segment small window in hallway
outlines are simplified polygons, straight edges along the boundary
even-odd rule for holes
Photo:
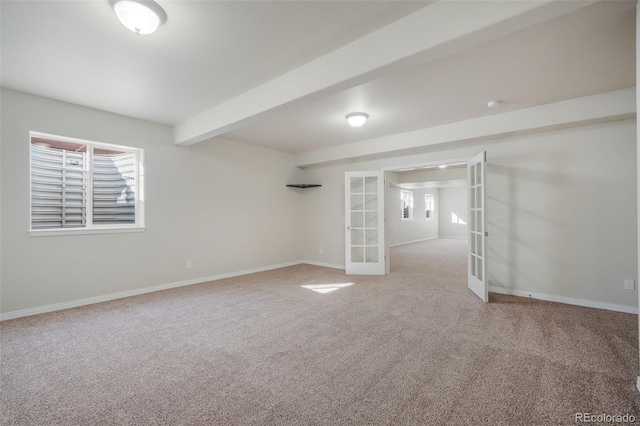
[[[401,190],[401,220],[413,220],[413,194],[411,191]]]
[[[432,194],[425,194],[425,218],[428,220],[434,217],[434,198]]]

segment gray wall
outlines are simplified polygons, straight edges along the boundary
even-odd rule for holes
[[[468,228],[466,224],[468,223],[468,208],[467,189],[464,187],[452,187],[450,188],[440,188],[439,192],[440,196],[439,203],[436,208],[439,212],[439,226],[440,230],[439,237],[448,237],[468,239]],[[456,219],[455,223],[452,218]]]
[[[637,244],[638,265],[640,266],[640,171],[640,145],[640,126],[636,130],[636,141],[635,141],[637,149],[636,168],[636,180],[637,184],[636,195],[637,216],[636,221],[638,227],[636,236]],[[640,9],[637,2],[636,5],[636,108],[640,103],[640,89],[638,86],[638,82],[640,82]],[[640,392],[640,376],[638,376],[636,385],[639,392]],[[640,291],[637,299],[638,305],[640,305]],[[639,346],[640,344],[640,323],[639,325]],[[640,320],[640,314],[638,318]]]
[[[388,189],[387,196],[387,220],[389,244],[394,245],[433,238],[437,238],[439,233],[438,210],[438,189],[409,189],[413,193],[414,203],[413,220],[401,220],[400,205],[400,196],[401,188],[392,186]],[[427,193],[434,195],[436,209],[434,213],[434,217],[429,220],[425,219],[425,194]]]
[[[398,183],[427,182],[433,182],[448,181],[466,179],[467,177],[467,166],[461,167],[441,169],[429,169],[398,173]]]
[[[468,158],[484,149],[488,150],[488,255],[490,285],[510,289],[636,307],[637,296],[622,287],[624,278],[637,279],[636,154],[636,120],[617,122],[478,143],[421,154],[297,170],[290,155],[228,141],[205,142],[188,148],[173,146],[168,127],[2,89],[1,199],[1,312],[8,312],[181,281],[306,259],[332,265],[344,265],[344,170],[370,170],[451,159]],[[146,233],[29,237],[29,130],[144,148],[146,152]],[[301,181],[322,183],[322,188],[300,191],[285,188],[284,183]],[[185,269],[186,260],[193,260],[193,269]]]
[[[451,159],[468,158],[486,149],[488,153],[487,180],[489,276],[490,285],[515,290],[629,306],[638,306],[635,293],[623,289],[623,279],[637,279],[636,211],[636,124],[634,119],[617,122],[478,143],[459,148],[436,151],[416,155],[313,168],[307,170],[308,175],[323,184],[323,190],[311,194],[304,205],[305,215],[314,226],[305,233],[306,258],[340,265],[344,265],[343,204],[343,172],[349,170],[370,170]],[[324,247],[324,255],[318,255],[317,247]]]
[[[304,195],[284,187],[296,170],[290,155],[228,141],[207,142],[186,148],[173,145],[171,128],[164,126],[3,89],[1,103],[2,124],[1,137],[2,233],[1,312],[8,312],[47,305],[299,260],[302,245],[300,216],[296,213]],[[141,233],[34,237],[29,236],[29,134],[30,130],[145,149],[146,231]],[[193,269],[186,269],[186,260],[193,261]]]

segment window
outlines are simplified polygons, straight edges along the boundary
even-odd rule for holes
[[[130,230],[142,230],[144,226],[143,167],[143,151],[140,149],[30,132],[31,198],[30,232],[34,235],[43,234],[57,234],[94,233]]]
[[[425,217],[427,220],[431,219],[434,215],[434,198],[432,194],[425,194]]]
[[[413,194],[411,191],[401,190],[401,220],[413,220]]]

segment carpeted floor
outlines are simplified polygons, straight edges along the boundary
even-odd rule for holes
[[[345,424],[450,425],[529,425],[574,424],[574,412],[640,415],[640,398],[634,386],[638,368],[638,316],[492,294],[490,304],[481,303],[466,287],[466,242],[442,239],[393,248],[391,274],[386,277],[345,276],[342,271],[302,265],[1,323],[0,421],[4,425],[228,425],[243,424],[338,425]],[[332,289],[325,284],[353,284]]]

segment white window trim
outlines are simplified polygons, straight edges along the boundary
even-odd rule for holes
[[[86,207],[87,213],[87,224],[81,228],[31,229],[31,197],[32,187],[31,183],[32,169],[31,154],[29,158],[29,235],[34,237],[49,236],[81,235],[86,234],[101,234],[143,232],[146,230],[145,219],[144,170],[140,171],[140,166],[144,167],[144,150],[127,146],[100,142],[89,140],[56,135],[33,131],[29,131],[29,145],[33,138],[50,139],[77,144],[89,145],[93,148],[99,148],[112,150],[117,149],[134,153],[136,160],[134,165],[136,178],[135,189],[136,196],[135,224],[127,225],[93,225],[93,202],[88,202]],[[93,174],[89,168],[87,175],[87,200],[93,200]],[[87,149],[87,163],[91,168],[93,157],[93,149]]]
[[[414,204],[413,192],[408,190],[401,190],[401,221],[413,221],[413,202]],[[403,199],[403,193],[408,193],[410,198],[408,212],[408,218],[404,218]]]
[[[34,237],[57,236],[79,235],[98,234],[130,233],[137,232],[144,232],[147,228],[134,226],[127,227],[123,226],[108,228],[105,226],[93,227],[88,229],[84,228],[51,229],[47,229],[29,230],[29,235]]]

